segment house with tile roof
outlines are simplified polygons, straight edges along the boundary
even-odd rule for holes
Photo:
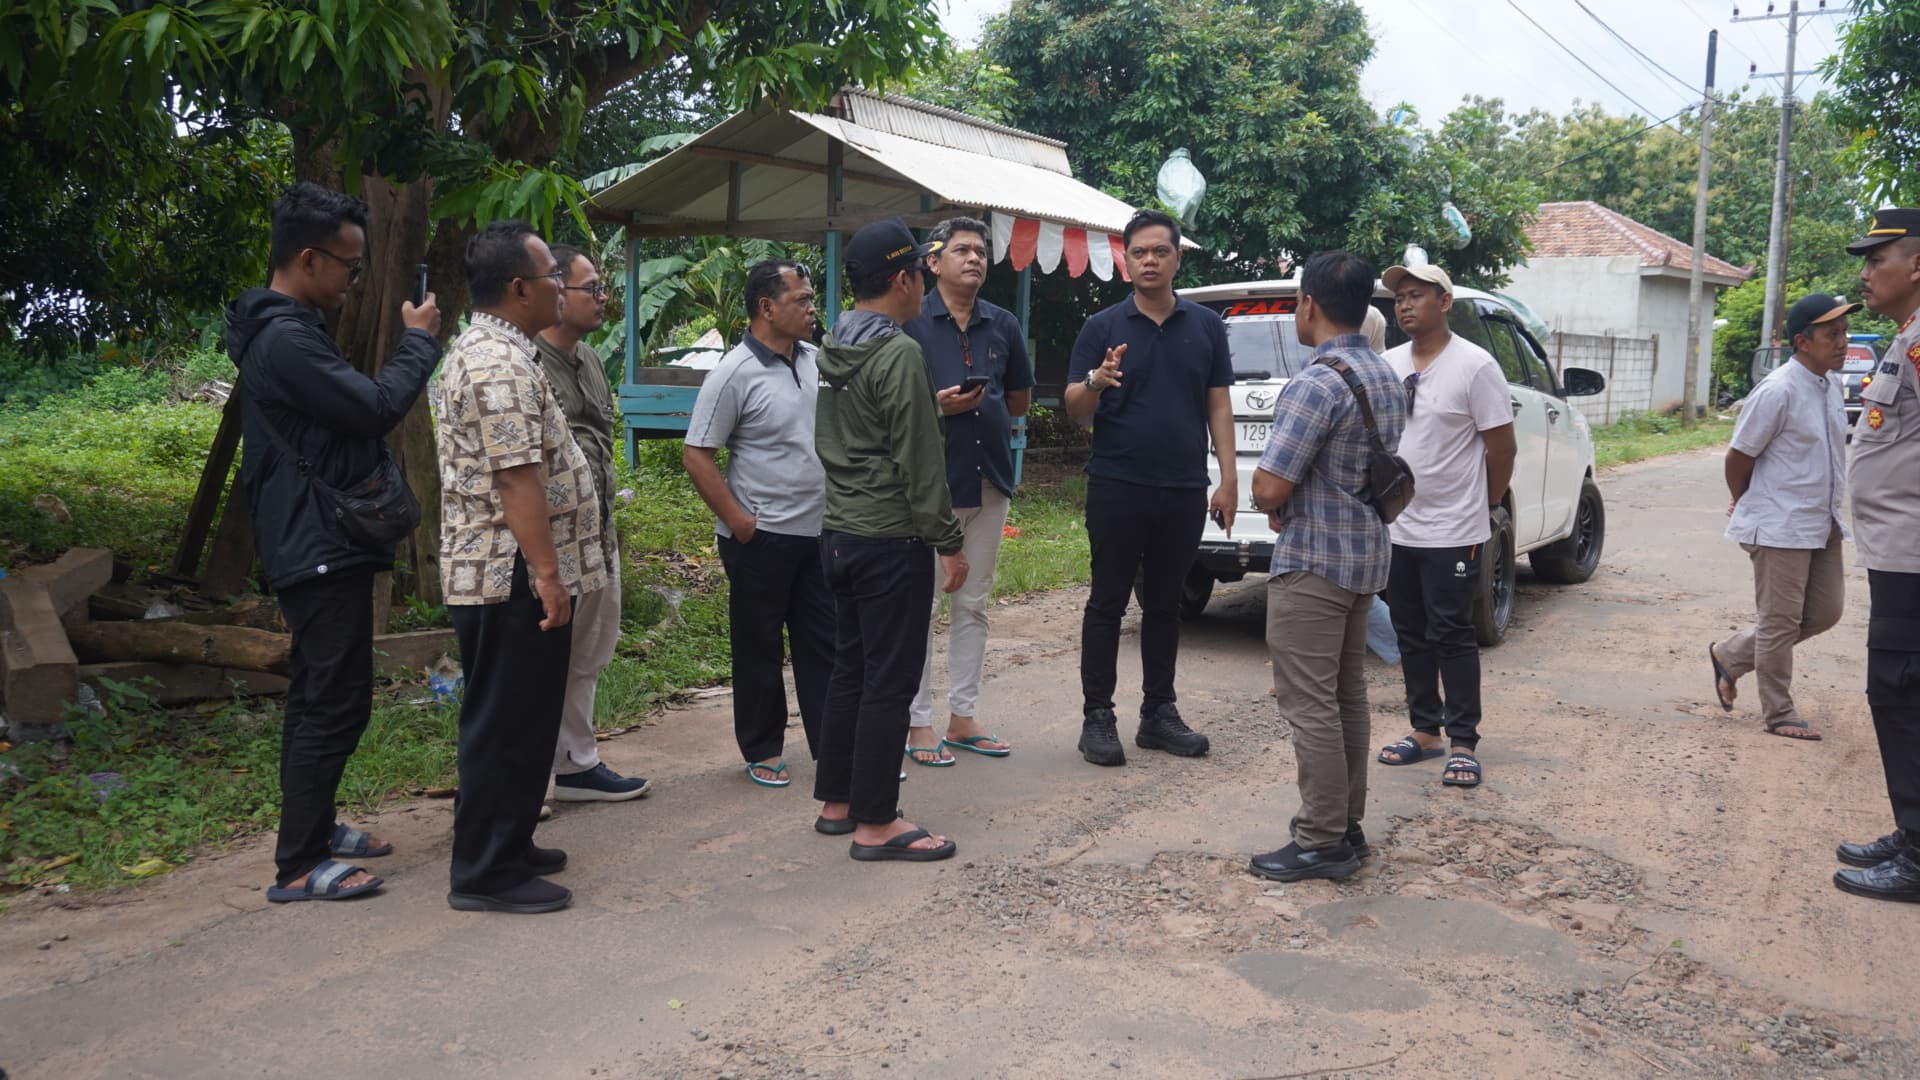
[[[1511,282],[1504,291],[1522,300],[1551,327],[1561,332],[1639,338],[1659,335],[1651,407],[1658,412],[1677,406],[1682,400],[1689,308],[1689,279],[1695,254],[1690,245],[1593,201],[1543,203],[1527,234],[1532,250],[1524,263],[1511,268]],[[1703,263],[1705,317],[1697,366],[1699,401],[1706,402],[1711,382],[1712,333],[1711,314],[1718,291],[1744,282],[1753,272],[1707,254]]]

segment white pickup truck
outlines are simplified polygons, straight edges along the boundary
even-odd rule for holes
[[[1501,501],[1505,514],[1495,514],[1495,536],[1482,563],[1482,590],[1474,610],[1480,644],[1495,645],[1504,637],[1512,612],[1517,555],[1528,555],[1535,576],[1564,584],[1586,581],[1596,570],[1604,543],[1605,511],[1595,479],[1592,438],[1588,421],[1567,399],[1600,393],[1606,384],[1599,373],[1577,367],[1555,374],[1541,346],[1512,307],[1498,297],[1472,289],[1456,288],[1449,320],[1452,331],[1487,350],[1498,360],[1508,380],[1515,425],[1517,456],[1510,487]],[[1250,499],[1252,473],[1265,446],[1278,389],[1302,366],[1308,353],[1293,331],[1298,279],[1207,286],[1183,291],[1182,296],[1215,310],[1225,318],[1235,371],[1232,395],[1240,495]],[[1237,581],[1249,573],[1265,573],[1270,563],[1273,539],[1260,512],[1247,510],[1238,517],[1232,537],[1209,519],[1202,537],[1198,559],[1183,588],[1182,616],[1195,619],[1204,609],[1217,581]],[[1405,340],[1392,315],[1390,294],[1380,287],[1374,302],[1388,318],[1390,346]],[[1217,462],[1209,455],[1209,472],[1217,486]]]

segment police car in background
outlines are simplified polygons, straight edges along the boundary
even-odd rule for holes
[[[1526,555],[1536,577],[1563,583],[1584,582],[1595,572],[1606,535],[1604,504],[1595,480],[1593,441],[1588,421],[1567,399],[1601,393],[1606,383],[1598,372],[1573,367],[1556,374],[1517,305],[1485,292],[1456,287],[1449,320],[1452,331],[1494,355],[1507,377],[1515,424],[1517,453],[1510,489],[1502,498],[1489,557],[1482,560],[1481,591],[1474,610],[1480,644],[1497,644],[1505,634],[1512,612],[1517,556]],[[1198,287],[1180,295],[1217,311],[1225,320],[1235,371],[1232,398],[1240,493],[1250,499],[1252,474],[1268,439],[1274,402],[1287,379],[1300,370],[1310,350],[1300,344],[1293,328],[1299,281],[1292,279]],[[1258,510],[1241,512],[1232,535],[1208,520],[1198,558],[1183,588],[1182,616],[1196,618],[1208,603],[1216,581],[1238,581],[1248,573],[1266,573],[1272,553],[1272,535]],[[1382,286],[1373,301],[1387,318],[1389,348],[1406,340],[1393,317],[1390,295]],[[1208,469],[1217,486],[1217,461],[1209,455]]]

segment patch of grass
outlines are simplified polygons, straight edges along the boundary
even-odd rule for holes
[[[274,827],[278,813],[278,764],[281,713],[277,702],[256,699],[187,710],[164,711],[139,687],[117,683],[106,696],[104,715],[76,714],[68,723],[72,743],[39,743],[15,747],[0,759],[0,888],[58,881],[89,888],[124,884],[172,869],[203,845]],[[344,814],[375,808],[399,791],[452,783],[457,711],[401,703],[425,695],[418,683],[381,690],[371,723],[347,769],[340,791]]]
[[[1678,417],[1655,414],[1630,413],[1614,424],[1593,427],[1596,467],[1601,468],[1694,449],[1725,444],[1730,437],[1734,426],[1732,421],[1719,419],[1711,413],[1690,430],[1683,428]]]
[[[1015,596],[1088,582],[1091,558],[1084,524],[1085,476],[1073,475],[1054,481],[1027,481],[1016,493],[1008,519],[1009,536],[1004,537],[995,568],[994,596]]]

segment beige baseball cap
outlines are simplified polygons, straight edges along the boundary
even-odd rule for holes
[[[1437,265],[1427,264],[1413,267],[1398,265],[1388,267],[1381,275],[1382,282],[1389,291],[1397,290],[1403,280],[1409,277],[1435,285],[1445,293],[1450,295],[1453,290],[1452,282],[1446,272]]]

